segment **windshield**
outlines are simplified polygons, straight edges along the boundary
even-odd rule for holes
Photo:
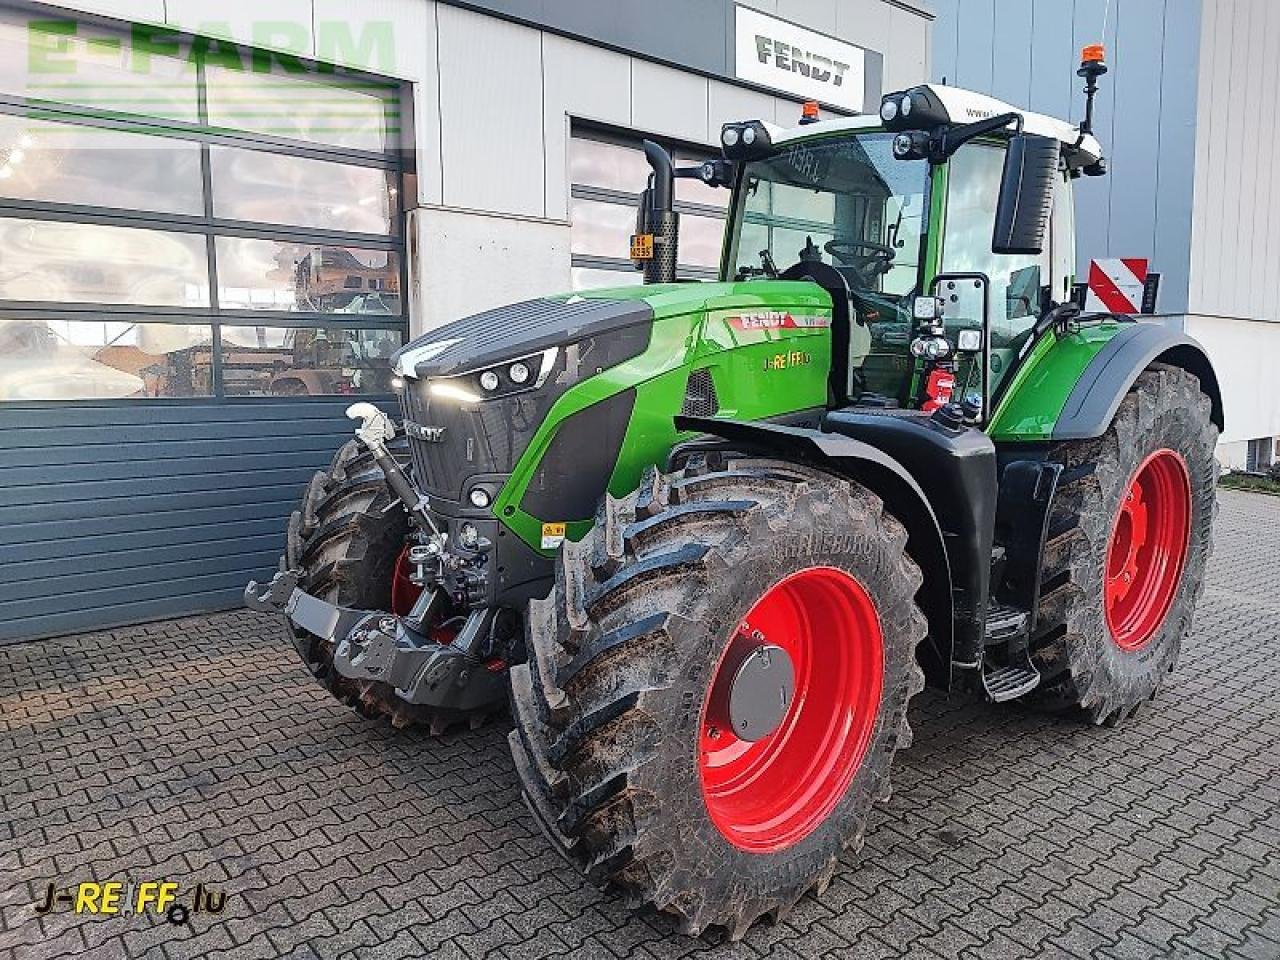
[[[802,260],[819,260],[834,267],[846,278],[852,291],[904,296],[917,287],[928,186],[928,162],[896,160],[892,155],[892,134],[869,133],[795,144],[768,159],[747,164],[735,216],[729,275],[740,280],[774,276]]]

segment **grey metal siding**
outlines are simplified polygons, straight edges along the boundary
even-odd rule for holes
[[[1195,221],[1190,312],[1221,317],[1280,320],[1280,189],[1276,185],[1274,159],[1280,146],[1277,100],[1280,89],[1280,64],[1275,53],[1280,42],[1280,6],[1273,0],[1206,0],[1201,50],[1200,127],[1195,176]]]
[[[597,0],[447,0],[446,5],[494,15],[580,40],[584,40],[704,75],[738,82],[735,77],[734,42],[736,0],[651,0],[645,3],[602,3]],[[741,0],[742,4],[864,47],[867,51],[867,109],[874,109],[879,100],[879,80],[891,74],[895,57],[918,62],[923,59],[924,37],[933,14],[920,0]],[[903,17],[894,31],[880,30],[899,16]]]
[[[1081,46],[1104,39],[1111,71],[1101,82],[1095,110],[1095,131],[1108,152],[1111,175],[1077,182],[1078,263],[1082,272],[1090,258],[1110,256],[1148,257],[1163,277],[1158,309],[1165,314],[1186,310],[1189,271],[1192,186],[1196,168],[1195,145],[1201,0],[1112,0],[1104,38],[1102,34],[1107,0],[936,0],[937,18],[934,24],[932,78],[1000,97],[1013,105],[1079,122],[1083,111],[1082,80],[1075,75]]]
[[[0,642],[237,606],[245,581],[274,571],[282,548],[287,518],[315,470],[324,466],[352,431],[343,414],[349,398],[292,402],[272,400],[0,405]]]

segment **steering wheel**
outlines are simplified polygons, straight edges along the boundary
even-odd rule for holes
[[[877,277],[889,271],[897,250],[887,245],[873,241],[850,239],[834,239],[825,243],[823,249],[830,255],[853,269],[861,286],[872,288]],[[870,251],[858,254],[859,250]]]

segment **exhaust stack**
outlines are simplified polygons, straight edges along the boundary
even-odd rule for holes
[[[631,257],[638,269],[644,270],[644,283],[670,283],[675,281],[678,253],[679,214],[673,210],[674,170],[671,158],[665,149],[646,139],[643,143],[644,153],[652,171],[648,185],[642,194],[637,215],[637,229],[631,240]]]

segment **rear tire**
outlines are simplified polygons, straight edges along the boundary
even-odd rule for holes
[[[1194,376],[1178,368],[1155,364],[1138,377],[1103,438],[1059,444],[1049,455],[1065,467],[1054,504],[1042,571],[1042,592],[1033,658],[1044,679],[1030,699],[1051,710],[1077,711],[1094,723],[1117,723],[1155,695],[1177,660],[1203,586],[1205,566],[1211,552],[1217,470],[1214,454],[1218,433],[1210,418],[1211,403]],[[1149,560],[1162,532],[1170,544],[1186,542],[1185,550],[1164,550],[1171,563],[1181,551],[1181,570],[1165,573]],[[1134,519],[1132,495],[1141,506],[1140,538],[1133,537]],[[1181,523],[1186,532],[1162,530],[1161,525]],[[1147,551],[1126,549],[1141,540]]]
[[[889,796],[889,769],[894,753],[911,742],[906,704],[925,684],[914,654],[928,627],[913,599],[922,575],[906,554],[906,530],[865,487],[782,462],[738,460],[719,470],[691,467],[668,477],[649,470],[638,492],[622,500],[607,498],[592,532],[579,544],[565,543],[552,596],[531,604],[527,624],[529,662],[512,670],[512,698],[516,727],[509,739],[528,803],[550,840],[591,878],[620,886],[634,906],[649,905],[676,915],[683,931],[696,934],[711,925],[724,926],[736,940],[764,913],[780,919],[809,889],[825,890],[844,848],[861,848],[870,805]],[[817,574],[841,584],[856,583],[870,600],[875,659],[849,659],[867,644],[866,633],[848,634],[841,649],[819,647],[821,669],[874,678],[875,697],[861,697],[865,712],[848,714],[862,734],[856,751],[843,739],[815,740],[799,765],[805,773],[789,783],[759,772],[740,790],[747,814],[725,806],[707,740],[727,736],[708,722],[709,691],[718,681],[725,652],[764,598],[798,578]],[[823,671],[803,669],[796,660],[795,695],[776,729],[775,758],[806,744],[798,730],[844,729],[818,695]],[[824,607],[793,600],[798,614],[796,632],[830,643],[832,626],[811,630]],[[769,796],[777,795],[778,822],[795,828],[770,834]],[[854,758],[842,770],[824,762],[829,755]],[[742,749],[764,748],[773,734]],[[810,788],[822,802],[807,806]],[[731,827],[745,822],[747,835]]]
[[[281,569],[299,569],[303,573],[298,586],[310,594],[337,605],[366,610],[392,610],[392,587],[399,556],[409,531],[406,513],[394,505],[384,478],[372,455],[354,439],[339,448],[328,470],[317,472],[308,486],[301,507],[290,518]],[[331,695],[367,719],[386,718],[397,729],[415,724],[428,725],[435,734],[464,719],[477,726],[489,713],[501,710],[501,703],[478,715],[439,710],[403,701],[389,683],[343,677],[333,666],[335,645],[297,627],[286,619],[289,636],[306,666]],[[387,444],[392,454],[402,464],[408,461],[407,439],[401,434]]]

